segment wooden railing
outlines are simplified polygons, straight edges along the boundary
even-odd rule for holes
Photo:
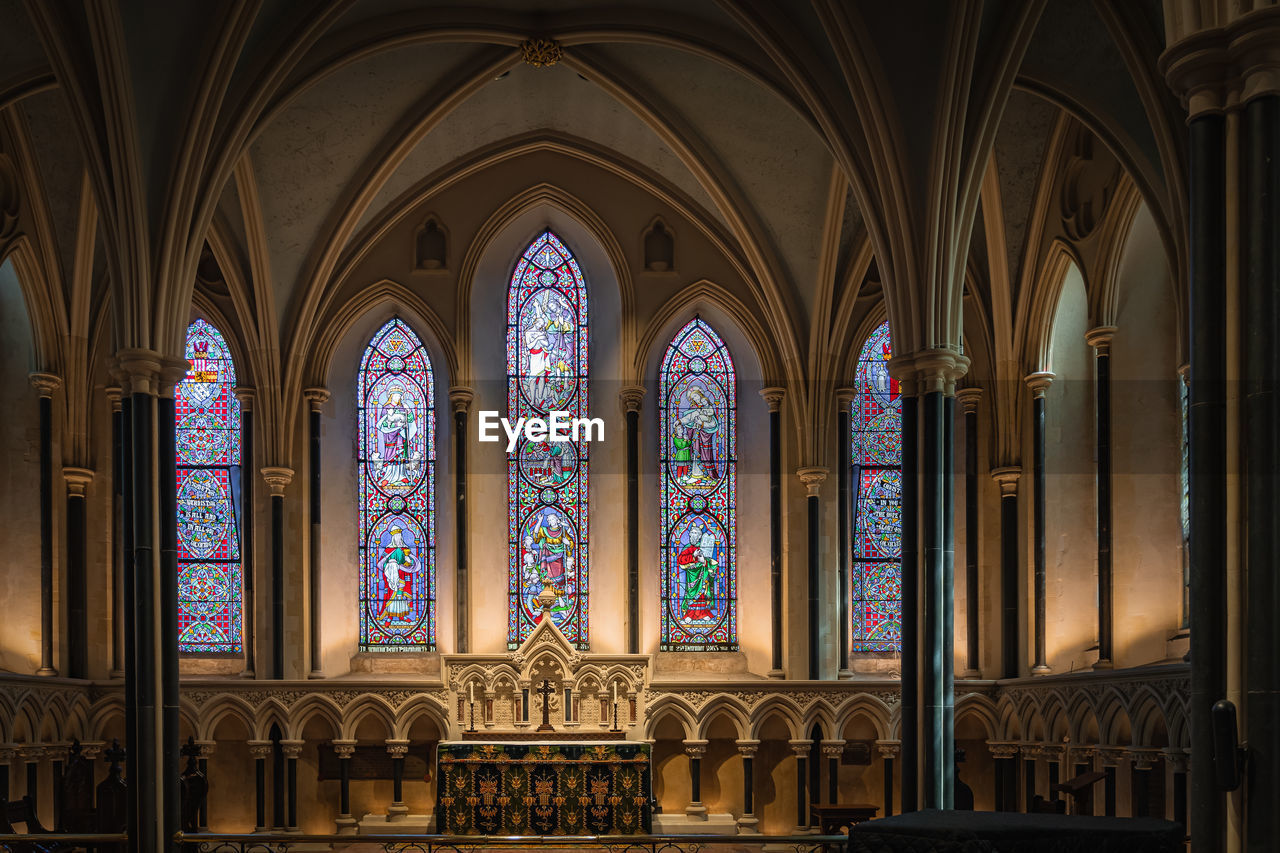
[[[312,835],[269,833],[237,834],[202,833],[178,833],[174,840],[181,850],[197,853],[286,853],[298,845],[331,844],[336,851],[347,845],[376,845],[389,853],[477,853],[484,850],[546,847],[559,849],[576,848],[604,850],[610,853],[696,853],[712,846],[789,848],[797,853],[812,851],[844,851],[848,841],[845,835],[706,835],[509,836],[403,835]]]

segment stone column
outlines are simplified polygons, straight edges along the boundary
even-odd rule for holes
[[[467,458],[468,411],[475,395],[470,387],[456,386],[449,390],[449,399],[454,421],[453,429],[455,492],[455,549],[456,559],[455,582],[455,640],[457,653],[467,653],[469,649],[469,569],[467,496],[468,492]]]
[[[1102,771],[1105,775],[1104,784],[1104,815],[1110,817],[1116,816],[1117,806],[1117,769],[1126,758],[1124,749],[1120,747],[1098,747],[1097,752]]]
[[[77,467],[64,467],[62,471],[66,490],[66,527],[65,586],[67,597],[67,675],[72,678],[88,678],[88,633],[87,562],[86,491],[94,476],[93,470]]]
[[[65,763],[69,755],[69,743],[59,743],[50,746],[46,752],[46,756],[51,762],[51,796],[53,816],[53,827],[56,831],[62,827],[62,786]]]
[[[856,397],[856,389],[849,387],[836,388],[837,412],[837,460],[838,524],[837,548],[838,552],[837,621],[839,626],[838,643],[838,679],[848,679],[853,675],[849,667],[850,637],[850,585],[851,527],[853,512],[851,489],[851,432],[850,421],[852,404]]]
[[[38,770],[40,761],[45,757],[46,751],[45,746],[34,744],[20,746],[19,753],[25,765],[25,785],[24,796],[29,796],[37,806],[42,800],[39,793],[38,778]]]
[[[738,834],[758,834],[758,819],[754,812],[754,758],[758,750],[760,741],[753,739],[741,739],[736,741],[737,748],[742,757],[743,767],[743,815],[737,820]]]
[[[241,497],[242,505],[241,550],[243,565],[244,595],[242,623],[243,627],[244,668],[241,674],[242,678],[256,678],[256,633],[257,615],[255,589],[256,585],[256,555],[254,547],[255,515],[254,486],[255,478],[252,474],[255,464],[254,449],[253,412],[254,390],[247,387],[235,387],[234,392],[239,400],[241,408]]]
[[[1048,781],[1046,793],[1046,799],[1050,801],[1060,799],[1060,793],[1053,790],[1055,785],[1059,784],[1062,778],[1062,767],[1066,757],[1066,750],[1064,746],[1057,744],[1050,744],[1040,747],[1040,753],[1047,761]]]
[[[884,817],[894,815],[894,762],[901,750],[901,745],[899,741],[882,740],[875,743],[882,758],[883,768],[883,788],[882,795],[884,803]]]
[[[339,814],[336,820],[336,833],[342,835],[356,835],[357,827],[357,821],[351,813],[350,802],[350,762],[357,744],[356,739],[337,739],[332,742],[333,750],[339,759],[340,771],[340,802]]]
[[[812,741],[808,739],[793,739],[788,742],[797,760],[796,779],[796,802],[797,806],[796,833],[805,833],[809,832],[808,794],[807,787],[808,783],[807,762],[812,745]]]
[[[627,590],[627,650],[629,654],[638,654],[640,650],[639,622],[639,419],[646,388],[638,385],[623,388],[619,396],[625,412],[626,426],[626,460],[627,488],[626,492]]]
[[[284,522],[284,490],[291,482],[294,471],[288,467],[268,466],[260,470],[270,490],[271,520],[271,560],[272,666],[271,679],[285,679],[285,614],[284,601],[285,597]]]
[[[269,828],[266,819],[266,760],[272,756],[274,744],[268,740],[250,740],[248,743],[249,751],[255,762],[255,805],[256,809],[255,832],[266,832]]]
[[[112,447],[111,480],[112,486],[110,510],[112,551],[109,562],[109,622],[111,633],[111,649],[109,667],[109,678],[123,678],[125,656],[122,605],[123,552],[121,502],[123,494],[123,427],[122,388],[116,384],[104,388],[112,410],[111,433]]]
[[[389,822],[403,820],[408,813],[408,808],[403,799],[403,776],[404,760],[407,753],[410,741],[406,739],[386,739],[386,750],[392,757],[393,779],[393,803],[388,807],[387,818]]]
[[[208,766],[209,758],[216,752],[216,741],[210,740],[199,740],[194,742],[198,750],[198,769],[209,784],[210,794],[215,789],[210,780]],[[197,816],[197,831],[202,832],[208,832],[208,815],[209,797],[207,796],[202,800]],[[87,757],[88,752],[86,747],[85,753]]]
[[[1023,811],[1030,813],[1032,803],[1037,792],[1037,760],[1040,754],[1040,745],[1031,743],[1023,743],[1020,750],[1023,757],[1024,789]]]
[[[1113,326],[1098,326],[1086,332],[1086,341],[1095,351],[1095,374],[1094,381],[1095,403],[1096,477],[1098,604],[1098,638],[1099,658],[1093,669],[1113,669],[1113,625],[1112,484],[1110,343],[1117,329]]]
[[[1000,528],[1001,542],[1001,616],[1000,621],[1001,643],[1001,672],[1003,678],[1016,678],[1019,674],[1019,651],[1022,645],[1019,632],[1020,597],[1018,591],[1019,555],[1018,482],[1022,470],[1014,465],[993,469],[992,476],[1000,486],[1001,494]]]
[[[327,389],[319,387],[305,388],[303,394],[309,404],[309,495],[310,523],[309,620],[310,670],[308,679],[324,678],[321,639],[322,534],[321,519],[322,513],[321,408],[330,396]]]
[[[39,425],[39,479],[38,494],[40,518],[40,601],[41,627],[41,665],[36,674],[42,676],[56,676],[58,672],[54,665],[54,621],[53,602],[54,592],[52,552],[53,524],[52,489],[52,396],[62,383],[60,377],[47,373],[32,373],[29,378],[38,395]]]
[[[285,828],[285,832],[298,832],[297,809],[297,765],[300,754],[305,741],[298,739],[280,740],[281,749],[286,762],[287,782],[286,795],[287,799]]]
[[[823,739],[820,744],[822,753],[827,763],[828,781],[827,800],[828,804],[835,804],[839,802],[839,767],[845,744],[844,739]]]
[[[1055,374],[1043,371],[1028,375],[1024,380],[1032,392],[1033,470],[1034,628],[1034,663],[1031,669],[1031,675],[1041,676],[1051,673],[1046,658],[1046,505],[1045,454],[1045,394]]]
[[[1016,780],[1017,770],[1016,763],[1019,747],[1017,743],[988,741],[988,745],[994,760],[994,807],[996,812],[1017,812],[1017,799]]]
[[[687,816],[705,821],[707,815],[707,808],[701,801],[701,759],[704,757],[708,741],[695,739],[685,739],[683,743],[689,759],[691,789],[690,802],[685,810]]]
[[[1156,762],[1163,757],[1161,749],[1148,747],[1131,747],[1128,751],[1132,761],[1131,776],[1131,817],[1150,817],[1163,818],[1163,814],[1157,815],[1150,814],[1149,804],[1151,774]]]
[[[829,473],[825,467],[809,466],[797,470],[797,475],[806,488],[807,496],[807,589],[808,680],[820,679],[821,664],[820,629],[822,622],[820,606],[821,570],[820,549],[820,486]]]
[[[785,678],[783,666],[783,617],[785,607],[782,578],[782,509],[781,476],[781,439],[780,410],[785,394],[785,389],[780,387],[767,387],[759,391],[769,409],[770,533],[771,642],[772,662],[768,677]]]
[[[900,388],[902,435],[901,552],[902,638],[900,735],[901,739],[900,805],[903,813],[917,811],[920,803],[921,715],[920,694],[921,659],[921,594],[919,552],[920,519],[919,504],[919,401],[916,391],[915,375],[910,359],[899,356],[889,362],[891,376],[899,380]]]
[[[956,398],[960,403],[964,417],[965,453],[965,501],[966,535],[965,573],[966,583],[966,666],[961,678],[981,678],[980,636],[979,523],[978,464],[978,407],[983,391],[978,387],[969,387],[956,391]]]
[[[17,745],[11,744],[0,744],[0,799],[9,800],[10,794],[11,761],[19,754]]]
[[[1188,787],[1189,751],[1179,748],[1164,748],[1165,761],[1172,771],[1172,820],[1185,828],[1187,824],[1188,808],[1187,793]]]

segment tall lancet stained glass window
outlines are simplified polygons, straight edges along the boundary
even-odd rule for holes
[[[852,531],[851,590],[853,651],[862,652],[900,651],[901,645],[901,404],[898,381],[889,376],[888,364],[891,354],[890,330],[886,321],[871,334],[859,356],[851,415],[852,469],[851,482],[856,490]]]
[[[191,366],[175,392],[177,541],[178,545],[178,649],[185,653],[240,653],[242,649],[242,592],[240,475],[241,457],[240,403],[234,392],[237,372],[224,336],[208,322],[198,319],[188,326],[184,353]]]
[[[413,651],[434,648],[436,583],[434,506],[436,437],[433,398],[433,371],[429,356],[416,334],[398,317],[378,330],[365,350],[357,379],[360,649],[367,652]]]
[[[541,596],[546,592],[550,617],[571,643],[586,649],[588,640],[588,449],[581,433],[566,441],[530,441],[522,434],[508,460],[509,556],[509,612],[508,643],[513,649],[526,638],[543,615]],[[555,411],[568,420],[588,418],[588,322],[586,285],[580,267],[566,245],[549,230],[529,244],[516,266],[508,287],[506,348],[508,417],[513,424],[517,418],[548,418]]]
[[[664,650],[737,650],[735,565],[736,407],[734,364],[722,340],[708,324],[696,317],[677,332],[665,353],[659,377],[661,516],[661,645]]]

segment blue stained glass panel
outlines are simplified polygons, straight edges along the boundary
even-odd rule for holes
[[[436,443],[433,370],[428,353],[413,330],[397,317],[378,330],[364,352],[357,379],[359,595],[360,650],[368,652],[416,651],[434,648],[436,587],[434,502]]]
[[[236,654],[242,652],[242,605],[243,591],[240,546],[240,403],[235,394],[236,371],[226,339],[214,326],[199,318],[188,326],[184,353],[191,366],[175,390],[176,493],[178,556],[178,639],[180,653]]]
[[[736,628],[736,389],[734,364],[724,343],[708,324],[696,317],[676,333],[666,351],[659,376],[659,405],[661,506],[661,647],[665,650],[737,650]]]
[[[588,450],[585,441],[529,441],[522,434],[508,460],[509,566],[508,646],[514,648],[524,641],[543,616],[539,597],[545,589],[554,597],[549,616],[570,642],[583,649],[588,647]],[[567,419],[588,418],[588,323],[586,282],[572,253],[556,234],[546,231],[532,241],[517,264],[508,285],[506,347],[508,419],[548,417],[551,412],[562,412]]]
[[[856,369],[855,396],[851,410],[851,436],[852,482],[856,490],[851,548],[851,603],[853,652],[901,651],[901,399],[897,380],[889,376],[888,363],[892,353],[888,322],[884,322],[869,337],[860,354]]]

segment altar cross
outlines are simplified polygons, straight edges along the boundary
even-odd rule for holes
[[[541,732],[545,732],[556,731],[549,721],[550,705],[550,698],[555,692],[549,680],[544,679],[536,691],[542,696],[542,721],[539,727],[534,731]]]

